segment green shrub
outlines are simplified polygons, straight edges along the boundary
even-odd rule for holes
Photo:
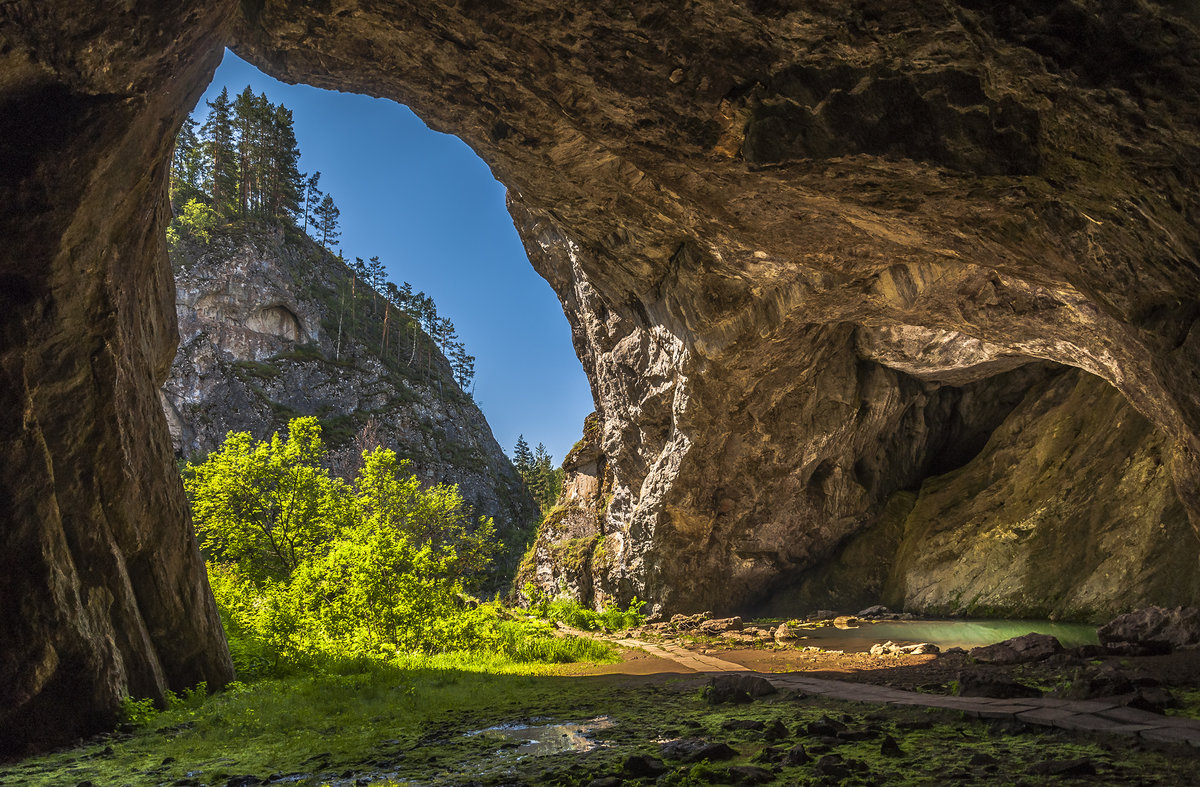
[[[473,658],[552,662],[611,657],[611,649],[600,643],[561,637],[545,621],[515,620],[496,603],[467,602],[463,587],[484,572],[497,546],[491,519],[473,520],[456,487],[443,485],[423,488],[409,466],[385,448],[363,453],[364,467],[350,485],[319,467],[325,453],[317,420],[311,417],[292,420],[288,438],[256,442],[247,434],[234,434],[201,464],[185,467],[185,482],[198,534],[211,560],[208,575],[240,677],[257,678],[296,670],[341,672],[376,661],[402,663],[416,654],[473,653]],[[599,617],[574,605],[588,622]],[[565,604],[560,615],[574,614]]]

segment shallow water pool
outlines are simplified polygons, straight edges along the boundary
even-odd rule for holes
[[[933,620],[860,622],[857,628],[842,629],[831,626],[801,630],[802,639],[799,644],[816,646],[826,650],[867,651],[872,644],[891,641],[901,644],[925,642],[936,644],[941,648],[960,647],[967,649],[999,642],[1031,632],[1052,635],[1066,648],[1099,643],[1094,625],[1035,620],[937,619]]]

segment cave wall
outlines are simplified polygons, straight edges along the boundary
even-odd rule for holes
[[[970,423],[942,389],[998,381],[1033,360],[1080,368],[1109,382],[1164,438],[1163,461],[1193,527],[1200,521],[1200,333],[1194,330],[1200,284],[1200,67],[1195,23],[1141,0],[811,2],[700,0],[676,6],[610,0],[576,7],[540,0],[385,3],[369,0],[178,3],[17,0],[0,7],[0,209],[3,213],[0,436],[8,461],[0,473],[2,517],[0,704],[6,740],[26,741],[63,717],[59,739],[101,725],[126,687],[149,693],[203,676],[218,685],[229,673],[154,396],[174,349],[171,285],[161,238],[169,141],[214,68],[224,42],[277,78],[396,99],[475,148],[509,190],[510,210],[534,263],[562,300],[599,409],[611,497],[603,514],[610,557],[593,584],[620,599],[637,592],[661,611],[743,601],[789,572],[801,571],[880,516],[892,489],[937,469],[949,419]]]
[[[1174,606],[1200,604],[1200,545],[1164,462],[1170,442],[1106,383],[1079,370],[1059,371],[1032,384],[974,457],[947,472],[926,477],[918,487],[893,493],[882,513],[813,566],[795,574],[756,612],[783,617],[818,609],[855,611],[881,602],[891,608],[925,614],[1105,621],[1120,613],[1151,604]]]
[[[163,240],[166,174],[172,136],[219,60],[219,25],[229,5],[166,9],[121,4],[17,3],[0,8],[0,236],[0,456],[0,715],[0,754],[60,743],[114,724],[123,694],[154,697],[205,681],[215,690],[232,678],[232,667],[188,517],[156,391],[172,360],[176,339],[173,287]]]

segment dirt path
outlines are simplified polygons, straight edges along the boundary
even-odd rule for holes
[[[807,677],[802,673],[755,672],[740,664],[710,655],[697,653],[676,645],[651,643],[635,639],[608,640],[621,648],[638,649],[657,659],[670,661],[696,673],[717,674],[731,672],[759,674],[780,689],[789,689],[833,699],[899,706],[916,706],[957,710],[972,717],[1015,721],[1070,730],[1138,737],[1150,741],[1188,744],[1200,749],[1200,721],[1160,715],[1123,706],[1114,700],[1069,700],[1048,698],[994,699],[989,698],[946,696],[909,691],[871,684]]]

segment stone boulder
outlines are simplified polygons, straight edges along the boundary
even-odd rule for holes
[[[742,617],[736,617],[723,618],[708,620],[700,624],[699,628],[702,633],[717,634],[728,632],[739,631],[743,630],[743,624]]]
[[[872,645],[870,649],[871,655],[917,655],[936,654],[940,653],[940,649],[937,645],[930,643],[919,643],[907,645],[902,645],[889,641],[884,643]]]
[[[1172,609],[1155,606],[1150,606],[1117,617],[1099,629],[1097,633],[1102,644],[1106,646],[1117,643],[1129,643],[1156,651],[1165,652],[1176,649],[1200,646],[1200,607],[1177,607]]]
[[[751,702],[756,698],[773,694],[777,692],[776,687],[760,675],[744,674],[719,675],[713,678],[705,689],[704,693],[705,697],[710,704],[732,703],[739,704]]]
[[[1053,636],[1034,633],[1024,635],[991,645],[973,648],[969,651],[969,655],[978,662],[993,664],[1013,664],[1040,661],[1064,650],[1060,642]]]

